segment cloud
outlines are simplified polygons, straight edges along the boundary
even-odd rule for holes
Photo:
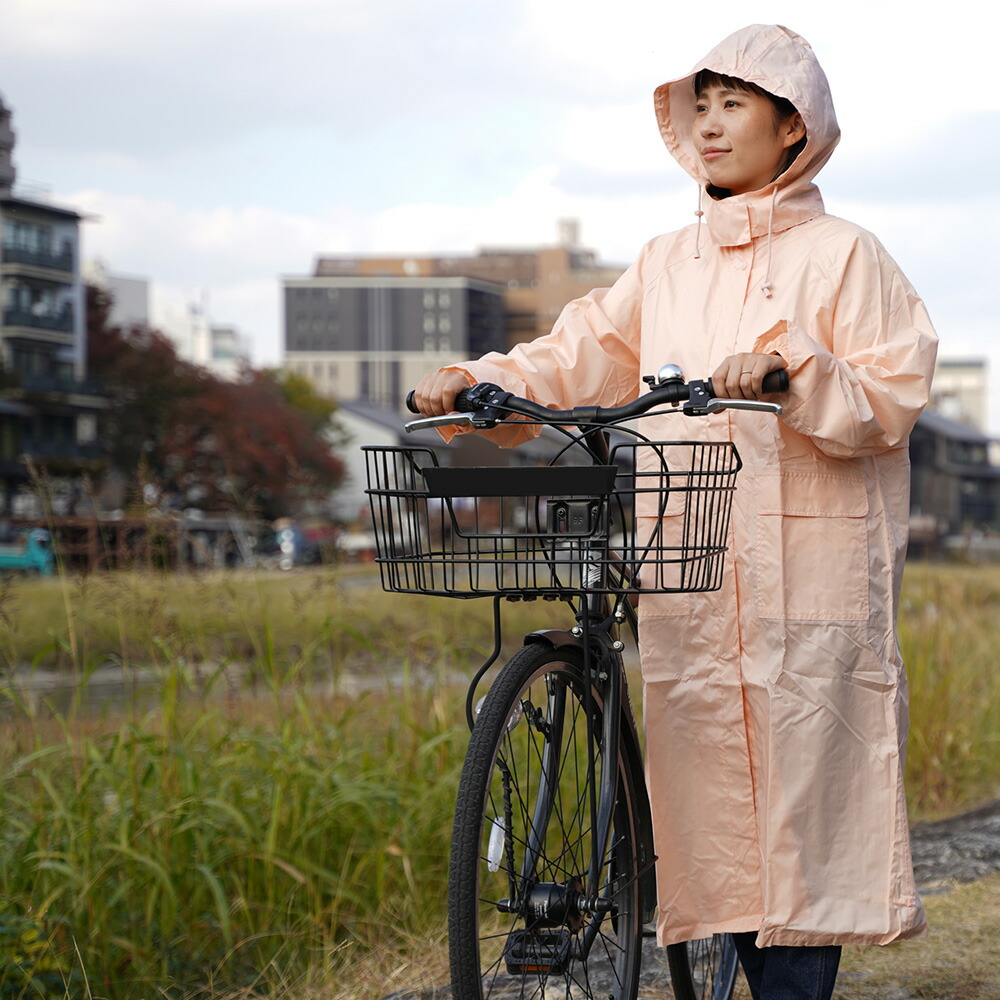
[[[722,0],[710,12],[636,0],[579,0],[571,8],[561,0],[224,0],[4,0],[0,87],[15,112],[19,176],[44,181],[65,201],[102,218],[86,227],[86,246],[116,271],[144,275],[181,297],[208,289],[212,315],[252,334],[258,360],[275,360],[280,350],[279,275],[310,273],[316,254],[469,252],[481,245],[552,243],[558,217],[579,217],[584,241],[606,260],[627,264],[647,238],[692,221],[694,186],[668,157],[656,129],[650,98],[654,86],[686,71],[725,34],[747,22],[746,5]],[[1000,123],[991,32],[966,30],[982,13],[968,0],[955,0],[946,19],[903,17],[889,0],[844,0],[835,19],[823,8],[775,0],[767,16],[800,32],[813,44],[830,77],[845,140],[820,180],[829,209],[876,231],[926,298],[945,341],[967,351],[996,338],[997,296],[991,219],[996,219]]]

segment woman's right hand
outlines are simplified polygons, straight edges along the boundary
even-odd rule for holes
[[[459,392],[473,384],[464,373],[452,369],[427,374],[419,381],[414,391],[413,400],[422,416],[436,416],[454,412],[455,398]]]

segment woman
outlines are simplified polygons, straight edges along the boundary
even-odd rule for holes
[[[830,998],[843,943],[883,944],[924,933],[925,919],[913,879],[902,778],[907,725],[906,681],[894,630],[908,519],[908,435],[927,398],[937,342],[921,301],[877,240],[859,227],[826,214],[813,178],[835,149],[839,132],[825,76],[807,42],[781,26],[751,26],[727,38],[687,76],[657,88],[654,108],[669,152],[699,183],[698,222],[650,242],[618,283],[567,305],[550,336],[428,376],[417,386],[417,404],[426,415],[450,411],[457,390],[487,380],[551,406],[622,403],[640,394],[640,378],[669,360],[695,378],[710,371],[718,395],[757,399],[765,372],[786,366],[792,379],[781,418],[729,411],[685,424],[685,436],[735,441],[745,464],[735,501],[728,567],[722,589],[709,595],[644,595],[640,603],[648,775],[658,857],[660,944],[733,932],[755,999]],[[521,442],[532,431],[511,425],[491,433],[504,446]],[[654,437],[676,436],[677,426],[664,425]]]

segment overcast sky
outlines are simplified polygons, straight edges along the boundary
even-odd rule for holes
[[[483,245],[552,243],[559,217],[579,217],[583,241],[609,262],[628,264],[646,239],[692,221],[696,187],[667,154],[656,129],[650,93],[658,83],[684,73],[724,36],[750,22],[783,22],[811,41],[830,79],[844,140],[819,178],[828,209],[874,230],[928,303],[947,355],[986,355],[992,360],[993,429],[1000,431],[1000,279],[996,232],[1000,217],[1000,102],[995,49],[1000,16],[993,4],[963,0],[933,7],[878,0],[688,4],[619,0],[0,0],[0,93],[14,113],[19,184],[45,186],[55,200],[97,216],[85,229],[85,254],[100,258],[115,272],[146,277],[167,296],[207,297],[213,320],[236,323],[251,339],[255,364],[274,363],[281,356],[280,276],[310,274],[317,253],[462,253]]]

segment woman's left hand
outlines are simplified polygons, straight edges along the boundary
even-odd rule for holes
[[[787,364],[781,356],[776,354],[762,354],[744,353],[730,356],[721,363],[711,377],[714,394],[720,398],[743,399],[758,399],[764,395],[762,387],[763,379],[769,372],[786,368]]]

